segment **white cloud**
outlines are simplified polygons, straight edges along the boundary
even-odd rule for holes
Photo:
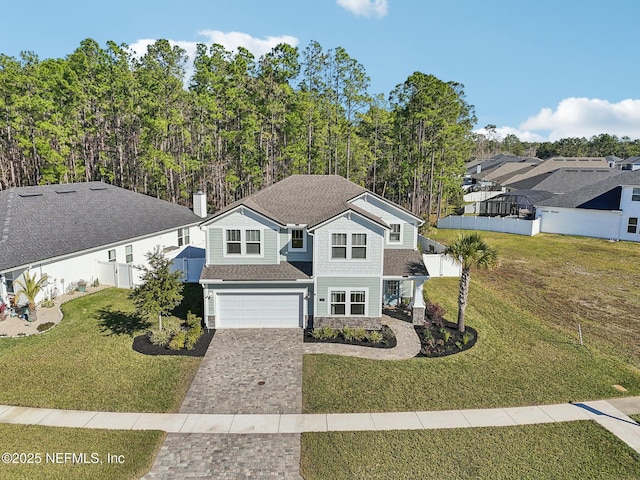
[[[298,45],[299,41],[296,37],[287,35],[277,36],[269,36],[264,39],[255,38],[246,33],[238,32],[225,32],[214,30],[204,30],[199,32],[199,35],[209,38],[207,42],[200,42],[208,45],[215,44],[219,44],[229,51],[235,51],[240,47],[246,48],[257,58],[267,53],[279,44],[286,43],[294,47]]]
[[[357,16],[373,17],[373,16],[381,18],[387,15],[388,11],[388,0],[337,0],[336,3],[340,6],[353,13]]]
[[[198,42],[178,40],[168,40],[171,46],[178,46],[185,50],[188,57],[186,67],[186,75],[187,83],[193,73],[193,62],[196,52],[197,43],[202,43],[207,45],[218,44],[222,45],[226,50],[234,52],[240,47],[244,47],[254,55],[256,59],[267,53],[280,43],[286,43],[294,47],[298,45],[299,41],[296,37],[286,35],[278,36],[269,36],[264,39],[255,38],[248,34],[239,32],[225,32],[214,30],[204,30],[197,33],[201,36],[206,37],[205,41]],[[140,58],[146,53],[149,45],[153,44],[157,40],[151,39],[140,39],[129,45],[130,48],[136,57]]]
[[[548,132],[547,139],[553,141],[563,138],[576,137],[589,137],[605,133],[620,137],[627,136],[634,139],[640,138],[640,100],[634,99],[627,99],[616,103],[612,103],[606,100],[583,98],[568,98],[561,101],[554,110],[550,108],[544,108],[537,114],[519,125],[518,130],[525,132],[534,131]]]

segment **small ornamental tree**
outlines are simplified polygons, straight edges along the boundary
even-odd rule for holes
[[[159,246],[154,251],[146,254],[148,265],[137,267],[144,271],[141,277],[142,283],[135,287],[130,296],[142,317],[150,321],[157,317],[159,330],[162,330],[162,316],[168,315],[183,299],[183,284],[181,280],[183,275],[182,271],[171,272],[172,261],[168,259],[162,254]]]
[[[23,273],[23,280],[19,280],[15,282],[20,289],[18,293],[26,297],[28,304],[29,319],[34,322],[37,318],[36,298],[47,284],[48,280],[48,276],[44,274],[38,279],[36,281],[36,274],[32,278],[28,270]]]
[[[462,264],[462,271],[459,285],[458,302],[458,308],[457,329],[461,332],[465,332],[465,325],[464,320],[468,297],[470,281],[470,271],[472,267],[475,268],[488,269],[493,267],[498,262],[498,255],[497,251],[486,243],[481,235],[476,232],[468,234],[461,234],[454,243],[450,244],[445,251],[445,254],[452,256]]]

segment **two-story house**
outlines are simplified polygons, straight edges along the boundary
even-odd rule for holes
[[[383,304],[394,305],[404,301],[412,304],[414,322],[421,323],[424,317],[423,284],[428,274],[417,246],[418,227],[423,223],[421,219],[403,208],[339,176],[333,175],[294,175],[226,207],[200,225],[206,235],[206,263],[200,278],[204,293],[206,323],[208,328],[358,326],[375,329],[381,327]]]

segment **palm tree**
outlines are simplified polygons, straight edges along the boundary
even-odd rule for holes
[[[464,317],[469,289],[470,279],[470,271],[471,267],[489,269],[497,263],[498,255],[497,251],[486,243],[480,234],[475,232],[468,234],[461,234],[454,243],[448,246],[445,253],[459,260],[462,265],[462,270],[459,287],[458,300],[458,312],[457,329],[461,332],[465,331]]]
[[[20,288],[19,294],[23,295],[27,298],[28,304],[29,320],[34,321],[37,319],[36,300],[37,295],[41,292],[48,281],[48,276],[44,273],[36,282],[36,276],[31,277],[29,271],[24,271],[23,280],[19,280],[15,282]]]

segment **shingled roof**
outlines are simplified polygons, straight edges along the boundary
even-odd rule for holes
[[[622,170],[608,168],[598,169],[574,169],[565,168],[547,172],[510,184],[508,188],[519,190],[525,190],[530,189],[541,190],[553,193],[567,193],[599,182],[608,178],[622,174]]]
[[[605,179],[595,183],[565,194],[558,194],[535,205],[546,206],[572,208],[581,208],[601,210],[618,210],[620,207],[621,186],[634,185],[640,185],[640,170],[636,171],[624,171],[619,174]]]
[[[101,182],[87,182],[16,188],[0,191],[0,271],[125,241],[191,225],[198,225],[202,220],[188,208]]]
[[[231,204],[219,211],[209,219],[218,217],[229,211],[241,206],[245,206],[281,225],[294,224],[304,224],[311,228],[344,212],[351,210],[368,219],[383,226],[388,227],[380,218],[348,202],[354,198],[368,191],[364,188],[338,175],[292,175],[268,187]]]

